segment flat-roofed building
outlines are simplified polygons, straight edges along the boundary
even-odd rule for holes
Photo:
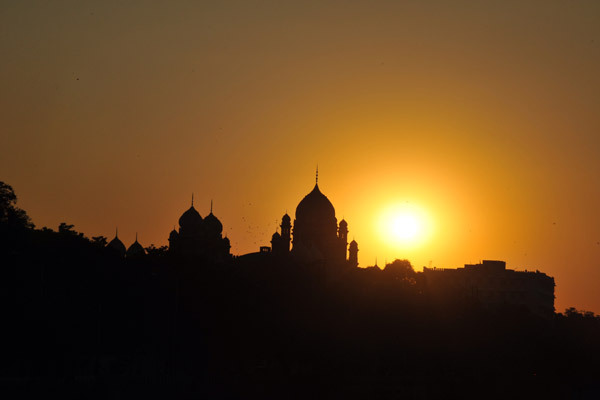
[[[553,278],[539,271],[518,271],[507,269],[504,261],[484,260],[479,264],[467,264],[462,268],[452,269],[424,268],[423,272],[428,291],[432,296],[441,297],[449,296],[470,298],[485,306],[499,306],[505,304],[526,306],[532,313],[544,316],[551,316],[554,312],[554,293],[555,283]]]

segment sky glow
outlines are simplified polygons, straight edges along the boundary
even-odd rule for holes
[[[20,203],[39,227],[69,223],[88,236],[113,236],[116,225],[126,246],[133,242],[137,231],[142,245],[163,245],[195,192],[195,206],[203,217],[209,213],[211,201],[236,254],[249,253],[268,243],[286,210],[293,219],[296,205],[314,186],[314,166],[319,165],[319,187],[335,206],[337,219],[346,218],[351,237],[359,243],[359,266],[366,267],[378,260],[409,259],[417,270],[429,265],[452,268],[486,259],[507,260],[507,268],[540,270],[557,279],[556,306],[560,312],[569,306],[600,312],[600,181],[597,176],[600,169],[600,2],[526,1],[470,2],[355,1],[341,2],[145,2],[35,1],[5,3],[0,14],[0,85],[1,179],[15,188]],[[428,219],[414,217],[423,231],[409,240],[399,240],[393,229],[380,224],[387,208],[406,201],[423,209]]]

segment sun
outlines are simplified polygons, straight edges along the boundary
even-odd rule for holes
[[[405,241],[414,240],[419,234],[422,229],[421,225],[418,219],[415,215],[404,213],[406,214],[399,214],[392,217],[389,223],[390,224],[389,229],[390,233],[398,240]]]
[[[431,225],[430,220],[427,214],[422,208],[408,203],[402,204],[394,204],[384,209],[379,219],[378,230],[386,243],[391,246],[398,247],[396,246],[414,247],[423,243],[427,240],[431,230]]]

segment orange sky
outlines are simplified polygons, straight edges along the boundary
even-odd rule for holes
[[[358,240],[360,266],[408,257],[417,268],[429,265],[452,268],[484,259],[506,259],[509,268],[541,270],[557,279],[557,311],[569,306],[600,312],[600,179],[600,2],[522,1],[487,2],[465,1],[315,1],[127,2],[43,1],[15,2],[0,5],[0,84],[1,180],[11,184],[36,225],[55,228],[64,220],[89,236],[112,236],[118,224],[121,238],[129,245],[138,231],[141,243],[163,245],[194,191],[198,210],[207,215],[211,200],[237,255],[267,244],[278,220],[287,210],[292,216],[298,202],[313,188],[316,163],[320,171],[319,186],[349,224],[350,236]],[[430,239],[418,247],[391,246],[382,240],[376,221],[387,206],[408,202],[426,210],[433,224]]]

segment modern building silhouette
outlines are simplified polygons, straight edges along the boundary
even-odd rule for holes
[[[544,316],[551,316],[554,312],[554,291],[555,285],[554,278],[538,271],[518,271],[507,269],[504,261],[483,260],[481,264],[466,264],[463,268],[453,269],[423,268],[423,273],[429,293],[441,299],[450,298],[468,298],[476,301],[486,307],[506,304],[526,307],[533,313]]]

